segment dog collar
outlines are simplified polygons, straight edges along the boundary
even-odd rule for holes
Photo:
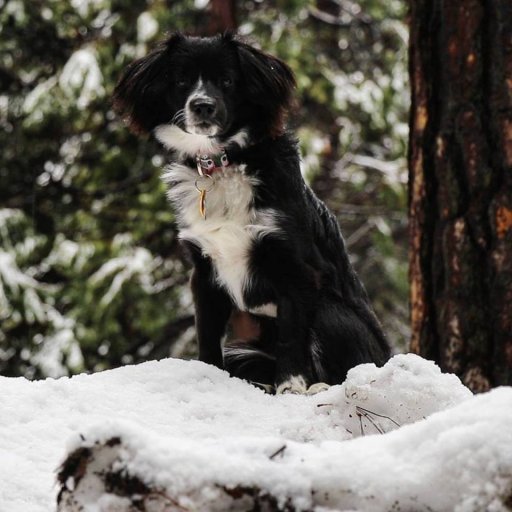
[[[207,155],[197,154],[196,158],[196,162],[197,170],[200,176],[211,176],[214,172],[223,170],[230,165],[227,155],[224,149],[220,153],[213,155]]]

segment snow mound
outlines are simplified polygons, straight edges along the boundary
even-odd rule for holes
[[[35,382],[0,377],[0,512],[53,511],[59,494],[59,511],[115,512],[190,510],[338,510],[343,511],[424,510],[470,512],[509,510],[512,491],[512,388],[503,388],[475,397],[454,376],[442,374],[434,364],[412,355],[399,355],[380,368],[364,364],[350,371],[346,383],[314,396],[271,396],[213,367],[198,362],[167,359],[95,374]],[[61,463],[58,487],[55,483],[56,471]]]
[[[354,436],[365,435],[372,433],[384,433],[402,426],[425,418],[435,412],[444,410],[471,397],[471,391],[462,385],[458,377],[452,374],[442,374],[438,366],[413,354],[395,356],[381,369],[372,364],[360,365],[349,372],[346,382],[342,386],[342,393],[334,389],[332,408],[342,412],[344,425]]]

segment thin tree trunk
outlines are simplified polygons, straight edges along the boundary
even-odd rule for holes
[[[457,373],[472,390],[481,391],[500,384],[512,384],[512,6],[510,0],[465,1],[411,0],[410,72],[412,92],[409,165],[410,265],[412,333],[411,350],[438,362],[443,370]]]

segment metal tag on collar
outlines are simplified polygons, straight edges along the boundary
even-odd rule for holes
[[[217,169],[221,169],[225,168],[229,166],[229,161],[226,153],[223,148],[219,154],[211,156],[198,154],[196,157],[196,163],[198,172],[200,176],[210,175]]]

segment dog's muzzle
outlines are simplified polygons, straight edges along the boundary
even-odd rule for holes
[[[225,107],[221,101],[213,96],[200,94],[202,95],[194,95],[188,102],[186,108],[186,127],[189,132],[202,135],[213,136],[217,135],[222,132],[226,121],[226,116]]]
[[[189,107],[192,113],[196,120],[204,122],[212,122],[217,111],[217,103],[214,99],[208,98],[197,98],[190,101]]]

